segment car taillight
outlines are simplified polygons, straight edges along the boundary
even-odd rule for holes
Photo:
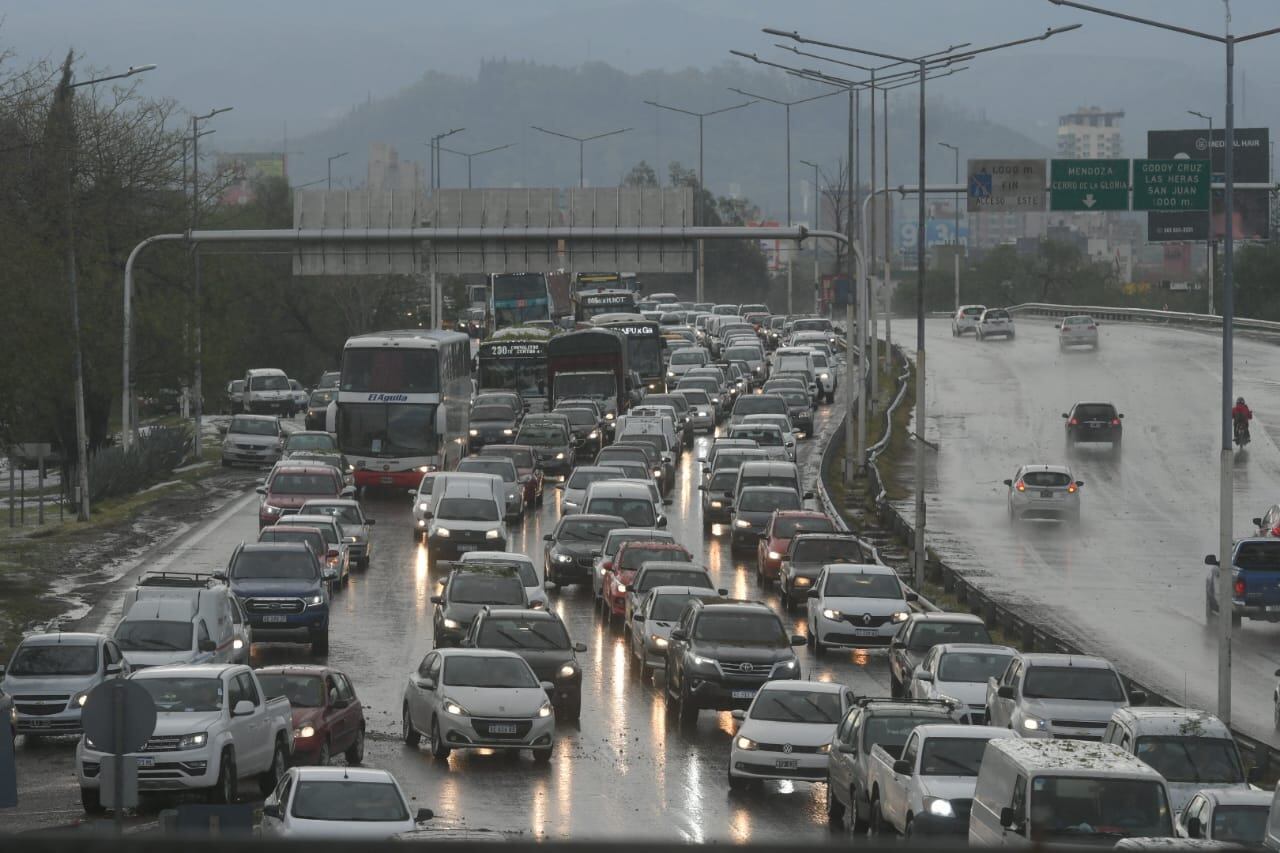
[[[1274,528],[1273,526],[1271,533],[1273,536],[1280,537],[1280,524],[1277,524]]]
[[[1074,417],[1072,417],[1069,421],[1069,425],[1078,425],[1079,423],[1078,419]]]
[[[330,549],[326,555],[326,559],[331,562],[337,561],[340,553],[336,550]]]
[[[1016,483],[1015,488],[1020,492],[1026,490],[1026,486],[1024,481],[1020,480]]]
[[[1237,597],[1244,597],[1246,590],[1246,584],[1244,579],[1240,578],[1235,581],[1234,586],[1234,592]]]
[[[1120,420],[1117,418],[1112,418],[1111,421],[1111,425],[1120,425]]]
[[[1096,326],[1092,324],[1090,324],[1087,328],[1090,330],[1096,330]]]
[[[1077,487],[1073,482],[1067,486],[1067,493],[1074,493],[1077,491]]]

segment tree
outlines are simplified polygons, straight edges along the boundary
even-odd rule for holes
[[[642,160],[629,171],[622,179],[622,186],[629,187],[655,187],[659,186],[656,172],[646,161]]]
[[[844,160],[839,160],[834,176],[829,177],[823,174],[824,182],[821,188],[821,195],[829,213],[829,226],[826,230],[847,233],[847,225],[850,208],[850,200],[848,192],[848,168]],[[834,250],[836,270],[841,273],[847,272],[846,256],[849,248],[842,242],[837,242]]]

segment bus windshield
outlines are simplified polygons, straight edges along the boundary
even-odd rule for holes
[[[397,404],[362,403],[360,404],[339,404],[337,429],[342,452],[360,455],[389,457],[404,456],[429,456],[438,453],[438,437],[435,427],[437,405],[433,404],[408,405]]]
[[[479,362],[480,387],[515,390],[523,396],[545,396],[547,376],[546,363],[545,359],[488,359],[482,357]]]
[[[515,273],[492,276],[492,289],[493,311],[496,327],[501,328],[537,320],[551,320],[551,309],[549,291],[545,275],[541,273]]]
[[[344,392],[370,392],[406,394],[439,393],[439,359],[437,349],[423,349],[355,348],[344,351],[340,390]]]

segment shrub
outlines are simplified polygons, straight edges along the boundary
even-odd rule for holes
[[[140,434],[130,449],[116,446],[101,449],[89,460],[89,489],[91,501],[97,502],[107,498],[135,493],[157,482],[167,476],[189,456],[191,448],[190,431],[185,427],[153,427]]]

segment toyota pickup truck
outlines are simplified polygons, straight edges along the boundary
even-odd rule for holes
[[[136,756],[139,791],[206,791],[211,802],[225,804],[236,802],[239,780],[254,778],[263,796],[272,792],[289,766],[293,749],[292,708],[287,697],[267,698],[253,670],[244,664],[199,664],[151,667],[138,673],[131,679],[150,693],[157,709],[155,731]],[[86,737],[81,737],[76,748],[76,770],[85,812],[95,815],[103,810],[100,793],[103,752]]]
[[[930,724],[916,727],[901,750],[901,758],[896,758],[880,744],[873,745],[870,754],[868,772],[871,801],[871,822],[873,832],[895,831],[905,836],[926,835],[966,835],[968,830],[969,815],[979,770],[987,742],[992,739],[1017,737],[1011,730],[985,726]]]
[[[1243,618],[1272,622],[1280,621],[1280,539],[1255,537],[1238,540],[1233,546],[1231,561],[1232,583],[1232,603],[1231,618],[1233,625],[1239,625]],[[1217,617],[1217,581],[1220,569],[1218,556],[1211,554],[1204,558],[1209,569],[1205,582],[1205,604],[1206,620],[1211,624]]]

